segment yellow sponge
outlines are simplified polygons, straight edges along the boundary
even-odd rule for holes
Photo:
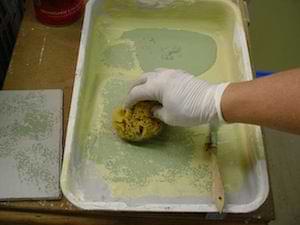
[[[118,136],[123,139],[127,141],[137,142],[149,139],[159,134],[161,130],[163,125],[161,121],[153,117],[152,114],[151,109],[159,103],[156,102],[147,101],[143,102],[140,102],[134,105],[132,109],[118,108],[113,111],[112,120],[112,125]]]

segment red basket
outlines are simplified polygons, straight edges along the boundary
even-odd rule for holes
[[[41,23],[48,25],[65,25],[70,24],[74,22],[81,17],[82,14],[84,9],[85,1],[83,0],[34,0],[34,5],[36,17]]]

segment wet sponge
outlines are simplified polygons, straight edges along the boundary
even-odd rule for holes
[[[147,101],[143,102],[140,102],[134,105],[132,109],[117,108],[113,111],[112,120],[112,125],[118,136],[126,141],[137,142],[143,141],[154,137],[159,134],[162,129],[163,125],[161,121],[153,117],[152,114],[151,109],[159,103],[156,102]]]

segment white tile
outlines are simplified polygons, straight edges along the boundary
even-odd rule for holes
[[[43,90],[39,91],[0,91],[0,200],[27,199],[52,199],[59,198],[61,194],[59,187],[59,183],[60,167],[62,151],[62,110],[63,94],[61,90]]]

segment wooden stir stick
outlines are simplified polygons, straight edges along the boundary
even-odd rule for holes
[[[220,214],[223,212],[225,200],[224,197],[224,188],[223,183],[218,164],[217,159],[217,129],[214,130],[210,125],[210,130],[209,139],[206,145],[206,150],[210,153],[211,159],[212,179],[212,196],[217,209]]]

